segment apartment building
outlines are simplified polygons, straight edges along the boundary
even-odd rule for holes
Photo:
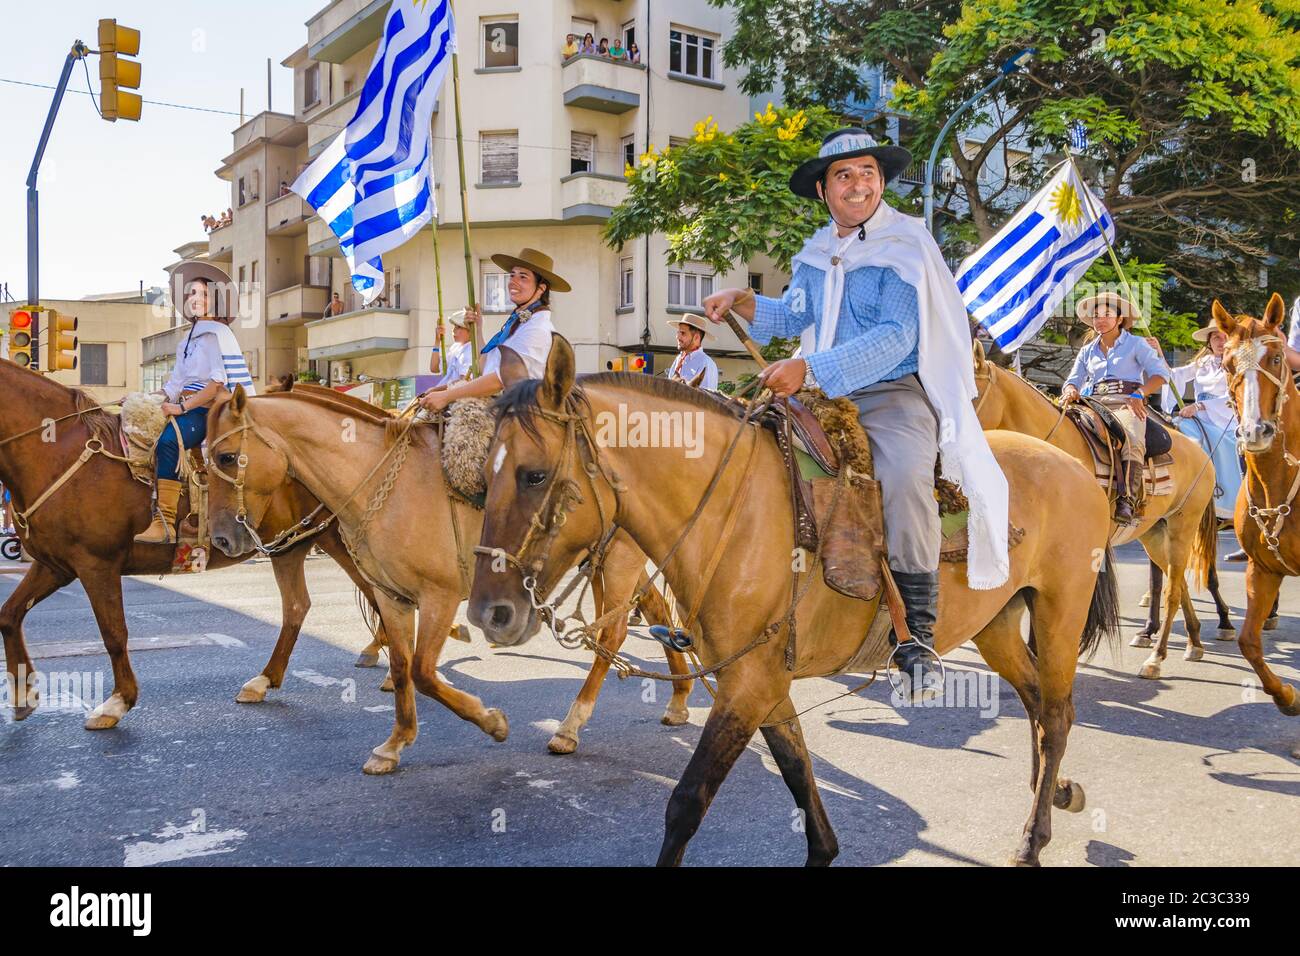
[[[748,119],[751,105],[719,54],[731,27],[728,13],[699,0],[461,0],[456,5],[472,258],[468,276],[461,235],[462,211],[450,80],[433,117],[438,243],[445,312],[465,306],[470,278],[492,333],[509,312],[504,276],[489,256],[532,246],[547,252],[575,290],[553,298],[555,326],[574,344],[581,371],[593,371],[632,351],[655,350],[661,369],[676,350],[670,316],[693,311],[713,288],[750,285],[778,294],[786,278],[771,262],[753,262],[722,276],[700,263],[668,263],[664,237],[650,237],[616,252],[601,242],[601,226],[627,192],[623,171],[652,145],[659,150],[691,136],[696,122],[710,115],[725,129]],[[262,112],[235,129],[233,147],[215,172],[231,186],[231,222],[210,232],[206,249],[182,246],[177,252],[208,256],[248,291],[237,335],[259,386],[287,372],[312,370],[335,381],[410,379],[428,373],[438,314],[433,227],[427,227],[384,258],[387,285],[382,299],[365,308],[354,291],[335,237],[299,198],[282,190],[350,121],[382,29],[389,0],[335,0],[307,21],[307,42],[281,63],[294,72],[294,113]],[[567,33],[587,34],[638,44],[641,63],[560,54]],[[726,379],[753,367],[730,331],[722,328],[709,345]],[[344,299],[343,314],[321,317],[333,291]]]

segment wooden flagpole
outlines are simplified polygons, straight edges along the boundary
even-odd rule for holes
[[[473,258],[471,249],[463,134],[458,59],[458,52],[452,52],[453,92],[461,202],[462,206],[462,232],[467,283],[468,305],[470,309],[475,308],[476,302]],[[479,374],[480,331],[479,322],[471,323],[471,355],[470,376],[476,378]],[[453,16],[455,12],[453,3],[451,7]]]
[[[435,279],[438,316],[436,331],[436,338],[440,359],[440,373],[444,374],[448,371],[447,360],[447,346],[445,332],[444,309],[441,276],[438,236],[438,224],[436,216],[432,223],[433,245],[435,264]]]

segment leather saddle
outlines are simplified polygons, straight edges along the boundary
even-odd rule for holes
[[[1149,460],[1168,453],[1172,448],[1172,438],[1160,414],[1149,407],[1145,423],[1145,458]],[[1123,427],[1106,405],[1086,396],[1082,401],[1097,417],[1104,425],[1117,457],[1127,439],[1127,434]]]

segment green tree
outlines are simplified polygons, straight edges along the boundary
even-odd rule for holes
[[[747,71],[741,87],[751,94],[782,87],[791,106],[819,103],[841,112],[866,99],[862,66],[881,63],[897,82],[892,106],[911,116],[916,135],[905,145],[924,155],[947,116],[992,77],[999,63],[1026,46],[1038,50],[1027,71],[1011,76],[1000,88],[998,98],[964,118],[963,128],[987,123],[993,131],[970,157],[952,140],[944,145],[957,173],[955,184],[936,197],[941,216],[952,223],[971,222],[977,239],[988,238],[1009,213],[1014,193],[1004,181],[982,189],[979,173],[992,157],[1012,141],[1046,153],[1021,175],[1029,186],[1042,181],[1050,164],[1060,159],[1067,123],[1078,119],[1089,132],[1090,143],[1082,165],[1096,182],[1119,227],[1118,243],[1124,256],[1164,264],[1175,283],[1166,294],[1173,308],[1201,312],[1216,295],[1241,311],[1261,308],[1268,290],[1300,291],[1298,213],[1300,209],[1300,5],[1293,0],[1258,3],[1229,0],[833,0],[709,0],[734,10],[738,27],[722,53],[727,64]]]

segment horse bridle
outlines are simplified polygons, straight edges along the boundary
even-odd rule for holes
[[[1295,458],[1286,448],[1286,435],[1281,416],[1289,395],[1286,382],[1263,367],[1253,349],[1248,355],[1235,348],[1233,356],[1235,369],[1229,381],[1227,402],[1241,420],[1235,397],[1236,387],[1247,372],[1254,372],[1276,385],[1277,395],[1272,416],[1263,421],[1272,425],[1280,443],[1284,463],[1297,470],[1285,499],[1280,504],[1270,507],[1260,507],[1251,500],[1249,479],[1244,482],[1248,515],[1255,520],[1261,537],[1275,558],[1293,575],[1300,574],[1281,554],[1279,546],[1282,529],[1292,510],[1292,503],[1300,491],[1300,459]],[[1285,340],[1276,335],[1252,337],[1249,341],[1269,345],[1285,345]],[[1244,448],[1240,423],[1238,429],[1238,450],[1243,455],[1250,453]],[[1264,484],[1265,500],[1267,505],[1268,487]]]

